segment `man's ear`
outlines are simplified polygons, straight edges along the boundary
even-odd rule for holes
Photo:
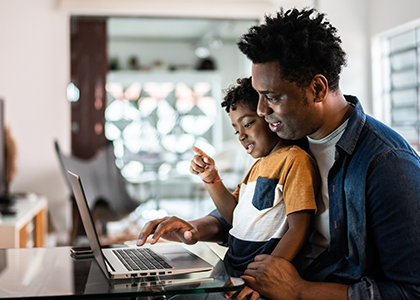
[[[314,97],[314,101],[319,102],[323,101],[326,97],[328,92],[328,80],[323,75],[319,74],[318,74],[313,77],[310,84],[311,89],[311,93],[312,91]]]

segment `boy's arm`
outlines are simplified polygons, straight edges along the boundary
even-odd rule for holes
[[[287,217],[289,228],[280,240],[278,244],[271,254],[271,255],[275,256],[280,257],[289,261],[292,261],[299,251],[300,251],[306,240],[309,232],[309,227],[315,210],[304,210],[299,212],[290,213]]]
[[[191,162],[190,169],[191,173],[197,175],[205,182],[206,188],[209,194],[216,206],[219,212],[226,221],[232,224],[233,215],[233,211],[237,204],[236,198],[233,195],[224,185],[218,173],[214,160],[205,153],[200,149],[196,147],[193,147],[193,151],[197,154],[193,158]]]
[[[206,188],[216,207],[219,212],[226,221],[230,224],[232,224],[233,216],[233,212],[237,204],[237,200],[233,195],[224,185],[221,181],[211,184],[206,184]],[[220,180],[218,173],[214,181]]]

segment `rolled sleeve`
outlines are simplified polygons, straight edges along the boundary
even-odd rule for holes
[[[227,246],[228,242],[229,232],[232,227],[221,215],[218,211],[217,208],[210,213],[208,214],[211,216],[215,217],[220,223],[222,227],[223,231],[223,241],[222,245]]]

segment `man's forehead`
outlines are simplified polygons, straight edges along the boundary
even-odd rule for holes
[[[282,80],[281,79],[281,70],[279,65],[278,62],[268,62],[270,63],[258,64],[253,64],[252,67],[252,83],[257,82],[263,81],[269,83],[269,82],[273,83],[277,83]]]
[[[272,76],[268,73],[260,76],[253,77],[252,84],[253,88],[259,93],[261,94],[265,94],[274,93],[276,90],[281,89],[284,84],[287,84],[287,82],[283,80],[281,80],[279,76]]]

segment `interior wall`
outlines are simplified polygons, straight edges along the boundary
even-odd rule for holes
[[[405,0],[401,1],[385,0],[370,0],[369,3],[370,6],[369,23],[370,36],[372,36],[405,24],[411,21],[416,20],[420,18],[420,1],[416,0]]]
[[[58,230],[64,235],[67,224],[62,220],[68,220],[66,206],[69,202],[67,197],[68,193],[60,172],[58,162],[54,151],[53,140],[58,138],[64,149],[69,149],[70,133],[70,107],[66,99],[66,86],[69,81],[69,47],[68,18],[67,14],[57,11],[55,0],[2,0],[0,4],[0,94],[5,100],[5,120],[9,125],[17,147],[17,173],[10,187],[12,192],[39,193],[47,196],[50,213]]]
[[[252,17],[262,18],[265,13],[273,13],[281,3],[286,7],[303,6],[317,4],[321,10],[326,12],[330,20],[338,29],[349,57],[349,65],[343,72],[341,85],[344,92],[353,93],[362,98],[370,98],[369,83],[370,64],[369,55],[369,40],[371,35],[417,18],[420,4],[417,0],[402,0],[395,2],[388,0],[355,0],[281,1],[216,0],[197,1],[197,6],[192,6],[190,1],[168,1],[55,0],[1,0],[0,7],[0,94],[6,101],[5,122],[9,123],[18,148],[18,171],[11,186],[12,192],[33,192],[46,195],[49,200],[50,213],[63,241],[67,239],[66,230],[68,224],[67,189],[61,174],[53,146],[54,139],[58,139],[64,152],[68,153],[70,148],[70,107],[66,99],[66,85],[70,82],[69,61],[69,15],[75,14],[150,15],[156,16],[233,17],[237,18]],[[369,102],[362,99],[365,107],[369,108]],[[244,63],[243,72],[250,66]]]
[[[372,92],[371,85],[370,38],[367,33],[367,21],[369,17],[368,1],[364,0],[341,1],[331,0],[318,0],[318,8],[321,12],[325,12],[332,25],[337,28],[339,36],[342,38],[342,46],[347,55],[347,66],[342,70],[340,84],[341,91],[345,94],[350,94],[358,97],[362,104],[366,113],[371,114],[372,110],[371,99]]]

